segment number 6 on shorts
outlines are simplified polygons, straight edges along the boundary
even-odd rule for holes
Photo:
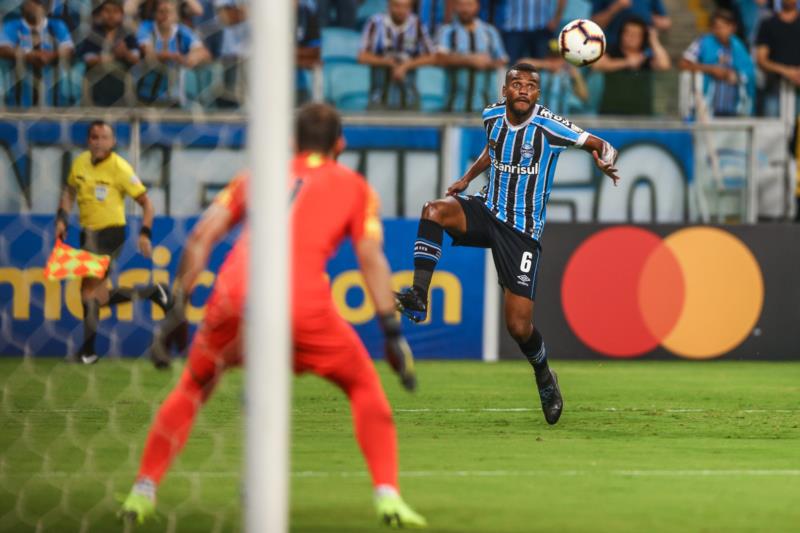
[[[520,270],[525,273],[529,273],[532,265],[531,259],[532,260],[532,252],[524,252],[521,261],[520,266]]]

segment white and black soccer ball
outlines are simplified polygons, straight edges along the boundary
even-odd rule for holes
[[[606,41],[604,33],[600,27],[591,20],[577,19],[565,25],[559,35],[559,52],[566,61],[576,66],[584,66],[595,62],[605,53]]]

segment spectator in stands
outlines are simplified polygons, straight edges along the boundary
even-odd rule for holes
[[[214,0],[198,0],[202,9],[202,14],[195,16],[191,18],[191,23],[186,25],[192,28],[207,48],[214,59],[219,58],[221,50],[222,40],[222,27],[216,12],[214,4]]]
[[[160,102],[173,104],[183,100],[183,92],[179,76],[180,67],[193,68],[210,60],[210,55],[202,43],[190,29],[177,22],[177,8],[174,0],[156,0],[156,17],[154,21],[144,21],[139,25],[138,42],[148,65],[148,71],[140,79],[137,86],[137,93],[140,100],[146,103]]]
[[[797,0],[782,0],[781,10],[772,17],[764,21],[758,31],[756,55],[758,65],[767,75],[766,86],[762,95],[762,113],[767,116],[778,116],[780,112],[779,102],[781,80],[785,80],[797,90],[800,85],[800,14],[797,9]]]
[[[296,103],[301,104],[309,100],[312,94],[308,71],[321,64],[321,39],[319,17],[317,11],[307,4],[296,1],[296,64],[298,68],[296,84]]]
[[[223,26],[221,49],[221,57],[235,58],[239,60],[246,57],[249,53],[250,35],[247,10],[247,0],[214,0],[217,17]]]
[[[140,50],[135,35],[123,26],[124,14],[122,0],[102,0],[93,10],[93,16],[98,22],[83,41],[79,44],[77,53],[87,66],[87,79],[91,96],[91,104],[99,106],[108,106],[118,104],[128,104],[124,100],[128,70],[140,61]]]
[[[648,26],[644,20],[639,18],[630,18],[621,26],[616,45],[608,47],[607,53],[594,64],[594,68],[602,72],[633,71],[653,70],[658,71],[670,70],[671,65],[669,55],[659,40],[658,31]]]
[[[521,57],[528,57],[541,59],[549,56],[549,44],[556,31],[560,29],[560,22],[566,0],[507,0],[505,7],[505,22],[503,26],[503,34],[510,63],[515,64]]]
[[[435,60],[433,45],[427,30],[412,12],[412,0],[389,0],[389,12],[374,15],[364,28],[358,62],[371,66],[370,108],[386,108],[405,109],[418,107],[419,103],[418,93],[416,88],[415,69],[422,66],[432,64]]]
[[[220,58],[223,68],[223,94],[218,97],[216,102],[219,107],[237,107],[244,102],[246,92],[245,81],[245,59],[249,53],[250,41],[250,28],[247,18],[247,0],[214,0],[217,17],[222,26],[222,31],[220,47]]]
[[[151,21],[155,19],[157,10],[158,0],[125,0],[124,11],[129,17],[144,21],[146,20]],[[204,8],[199,0],[182,0],[178,5],[179,20],[182,24],[191,26],[191,21],[194,17],[201,16],[204,12]]]
[[[735,34],[737,29],[735,15],[728,10],[718,9],[712,14],[710,32],[695,40],[684,53],[679,65],[684,70],[703,73],[703,96],[710,114],[714,116],[724,116],[751,115],[755,93],[755,68],[746,46]]]
[[[646,25],[661,31],[668,30],[671,26],[671,20],[668,16],[662,0],[592,0],[592,19],[603,28],[606,34],[609,47],[616,44],[623,23],[632,18],[636,17],[644,21]]]
[[[616,44],[609,47],[606,53],[592,66],[595,70],[605,74],[605,87],[599,113],[608,114],[633,115],[648,115],[652,113],[653,79],[649,74],[639,75],[653,71],[664,71],[670,69],[671,62],[668,54],[660,42],[657,29],[651,27],[641,18],[635,17],[629,19],[622,24]]]
[[[480,7],[478,0],[456,0],[455,5],[456,21],[441,27],[437,40],[437,63],[448,68],[449,99],[446,110],[468,112],[481,109],[498,98],[497,87],[492,83],[494,71],[507,63],[508,59],[498,29],[476,17]]]
[[[499,28],[504,27],[505,17],[505,4],[506,0],[481,0],[480,19]]]
[[[60,105],[60,91],[58,60],[68,60],[73,54],[74,46],[67,27],[62,21],[46,17],[48,3],[44,0],[26,0],[22,3],[21,18],[10,19],[4,23],[0,37],[0,58],[15,66],[20,61],[24,72],[24,77],[15,79],[6,96],[6,102],[8,106],[28,107],[34,105]],[[20,69],[12,69],[18,74]]]
[[[452,22],[457,0],[417,0],[416,11],[418,18],[427,29],[431,35],[435,35],[443,24]]]
[[[81,27],[81,13],[75,2],[70,2],[67,0],[53,0],[50,4],[50,9],[48,13],[48,18],[61,20],[67,27],[74,41],[78,40],[77,38],[82,31]]]

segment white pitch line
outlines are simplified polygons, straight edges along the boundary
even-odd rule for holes
[[[425,470],[400,472],[400,477],[411,478],[477,478],[500,477],[574,477],[597,476],[626,477],[800,477],[800,469],[719,469],[645,470],[568,470]],[[1,478],[18,478],[23,476],[27,478],[69,478],[106,477],[120,474],[116,472],[73,472],[54,471],[50,472],[22,473],[5,473]],[[290,474],[294,478],[308,479],[321,478],[363,478],[368,476],[367,471],[297,471]],[[235,472],[199,472],[170,472],[171,477],[190,478],[194,477],[214,479],[240,478],[242,474]]]
[[[61,408],[55,409],[35,408],[33,409],[11,409],[7,411],[14,414],[25,414],[29,413],[33,414],[40,413],[78,413],[101,412],[107,412],[107,409],[97,408]]]
[[[710,412],[746,414],[763,413],[791,413],[800,412],[800,409],[746,409],[730,411],[709,409],[681,408],[669,408],[663,409],[651,408],[627,408],[606,407],[594,409],[582,409],[578,408],[573,410],[579,412],[618,412],[623,413],[627,412],[642,413],[646,413],[661,412],[678,414],[683,413],[703,413]],[[453,408],[411,408],[407,409],[399,408],[393,411],[397,413],[447,412],[524,412],[539,411],[539,409],[520,407],[510,407],[506,408],[477,408],[473,409]]]

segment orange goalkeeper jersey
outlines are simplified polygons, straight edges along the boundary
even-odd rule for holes
[[[292,163],[289,187],[291,204],[290,219],[292,231],[290,239],[293,315],[306,316],[315,312],[330,309],[332,302],[326,268],[327,262],[345,239],[350,238],[355,243],[365,237],[382,240],[383,232],[379,214],[379,201],[377,195],[361,175],[334,161],[315,153],[306,153],[296,156]],[[249,232],[246,227],[221,268],[219,283],[229,283],[238,287],[237,291],[243,298],[246,292]],[[232,216],[232,225],[242,221],[246,215],[248,177],[240,174],[217,197],[214,203],[229,210]]]

